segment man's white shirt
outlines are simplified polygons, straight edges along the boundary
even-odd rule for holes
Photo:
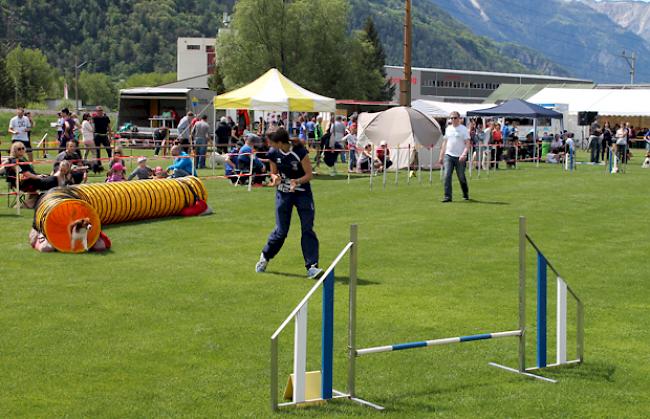
[[[456,127],[452,125],[448,125],[445,132],[446,143],[446,147],[445,154],[449,155],[453,157],[460,157],[463,153],[465,149],[465,142],[470,139],[469,132],[467,128],[463,124]]]
[[[20,119],[17,115],[10,119],[9,128],[13,130],[18,133],[12,135],[12,140],[18,140],[26,142],[28,141],[27,129],[32,127],[28,118],[24,116]]]

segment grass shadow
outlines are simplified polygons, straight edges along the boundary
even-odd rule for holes
[[[290,273],[277,271],[268,271],[267,269],[266,273],[275,275],[288,277],[292,278],[296,278],[305,279],[307,278],[305,274]],[[379,285],[379,282],[376,282],[359,278],[357,278],[357,285],[361,286],[368,285]],[[349,276],[335,276],[335,282],[342,284],[349,284]]]
[[[469,199],[469,203],[481,204],[486,205],[509,205],[511,204],[507,202],[495,201],[484,201],[472,199]]]
[[[581,380],[605,382],[613,383],[615,380],[616,366],[602,362],[596,362],[592,363],[574,364],[553,368],[544,371],[544,375],[556,379],[569,378]]]

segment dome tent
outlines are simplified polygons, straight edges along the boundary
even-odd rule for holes
[[[391,159],[394,163],[393,168],[402,169],[408,168],[419,160],[420,167],[428,169],[432,167],[437,168],[442,136],[441,128],[437,122],[416,109],[405,107],[396,107],[385,111],[376,113],[363,113],[358,116],[358,146],[362,147],[369,142],[377,146],[384,140],[387,144],[390,152]],[[433,158],[430,150],[433,146]]]

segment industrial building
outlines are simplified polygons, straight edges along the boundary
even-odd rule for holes
[[[481,103],[503,84],[527,85],[536,84],[550,84],[557,85],[568,84],[572,85],[579,84],[586,84],[593,85],[593,81],[581,79],[539,75],[491,72],[426,68],[414,68],[412,70],[412,100],[422,99],[448,102]],[[399,85],[399,81],[403,76],[403,67],[395,66],[385,66],[387,74],[392,83]],[[394,100],[399,101],[399,92],[397,89]]]

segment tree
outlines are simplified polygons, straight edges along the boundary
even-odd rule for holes
[[[39,102],[46,98],[48,92],[51,91],[55,76],[55,71],[48,63],[46,58],[39,49],[24,49],[18,46],[7,54],[6,61],[7,73],[15,85],[16,106],[22,106],[29,102]]]
[[[14,106],[14,86],[13,82],[6,69],[6,61],[3,54],[0,58],[0,105],[9,106]]]
[[[97,73],[81,72],[79,79],[79,84],[80,96],[83,102],[88,104],[105,106],[113,109],[116,107],[118,95],[117,88],[109,76],[101,73]]]
[[[348,33],[349,9],[348,2],[344,0],[241,0],[236,3],[231,29],[219,37],[217,50],[220,61],[225,87],[230,89],[251,81],[271,68],[277,68],[292,80],[308,89],[327,96],[363,99],[377,95],[385,81],[363,64],[365,46],[357,35]]]
[[[214,72],[208,79],[208,85],[209,89],[215,91],[218,95],[226,92],[224,81],[222,74],[222,70],[220,69],[218,65],[215,65]]]
[[[386,60],[386,55],[377,30],[373,20],[371,16],[368,16],[363,28],[363,30],[365,41],[369,43],[371,47],[371,51],[369,51],[368,61],[372,68],[378,70],[381,76],[385,81],[382,89],[378,91],[376,96],[371,96],[370,100],[389,101],[393,99],[396,87],[387,77],[385,68]]]

